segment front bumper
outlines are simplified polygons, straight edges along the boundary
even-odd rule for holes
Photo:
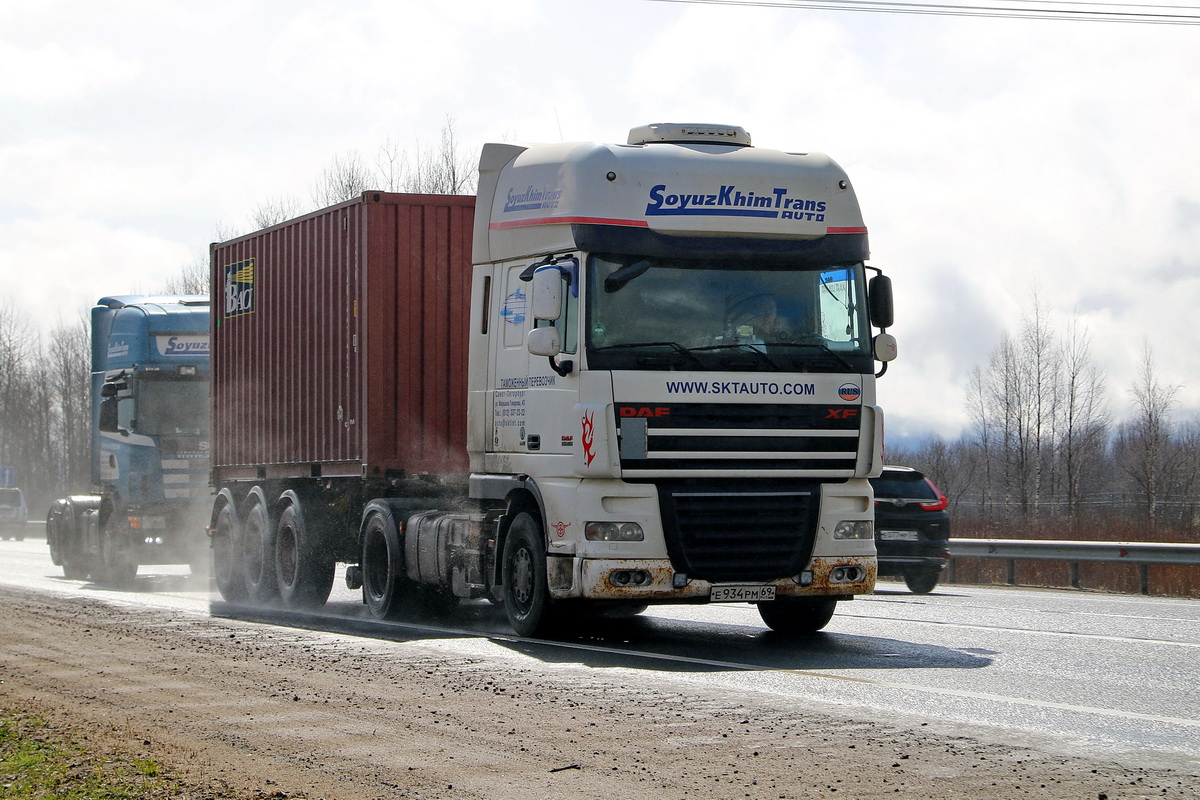
[[[550,589],[553,597],[629,601],[653,603],[688,602],[708,602],[713,585],[723,585],[700,579],[689,579],[676,573],[668,559],[587,559],[550,557]],[[873,592],[877,575],[876,558],[839,556],[832,558],[815,557],[800,575],[767,581],[737,581],[735,585],[774,585],[777,597],[842,597]],[[640,581],[635,585],[621,582],[622,575],[636,574]]]

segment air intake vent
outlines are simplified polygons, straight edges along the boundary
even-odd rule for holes
[[[751,146],[751,138],[748,132],[739,126],[680,123],[655,123],[634,128],[629,132],[628,145],[640,145],[657,142],[670,143],[727,144],[743,146]]]

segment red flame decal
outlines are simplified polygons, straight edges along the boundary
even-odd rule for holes
[[[590,466],[596,455],[594,448],[594,411],[586,411],[582,420],[582,445],[585,462],[585,466]]]

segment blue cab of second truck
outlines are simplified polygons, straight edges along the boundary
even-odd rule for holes
[[[149,297],[122,296],[102,298],[92,310],[92,483],[128,512],[142,515],[141,525],[148,531],[166,525],[171,509],[208,498],[208,379],[209,363],[208,298],[204,296]]]

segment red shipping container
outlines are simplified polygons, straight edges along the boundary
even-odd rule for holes
[[[361,476],[371,478],[399,474],[467,472],[466,436],[467,350],[474,197],[367,192],[361,197],[212,247],[212,465],[216,481],[301,477]]]

